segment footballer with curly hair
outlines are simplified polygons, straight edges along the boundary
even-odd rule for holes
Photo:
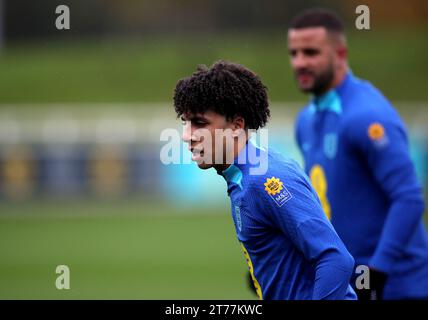
[[[296,162],[285,158],[271,150],[258,147],[249,136],[250,131],[264,127],[270,115],[266,88],[256,74],[241,65],[220,60],[208,68],[202,65],[189,77],[179,80],[175,88],[174,105],[176,113],[183,121],[184,129],[182,138],[188,145],[194,161],[203,169],[214,168],[226,181],[236,233],[248,264],[252,279],[260,299],[300,300],[319,299],[357,299],[349,283],[353,271],[354,261],[323,212],[320,202],[307,177]],[[266,170],[253,170],[262,167]]]

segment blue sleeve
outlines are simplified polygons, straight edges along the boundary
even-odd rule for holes
[[[275,195],[271,195],[264,189],[260,190],[262,198],[259,202],[264,205],[261,209],[268,219],[284,233],[303,254],[305,258],[315,266],[316,275],[313,296],[313,300],[328,299],[344,299],[348,288],[354,265],[354,260],[351,256],[325,216],[315,192],[311,188],[308,180],[303,178],[303,171],[302,177],[279,179],[282,184],[282,190]],[[287,199],[278,201],[274,199]]]
[[[369,266],[382,272],[389,273],[396,260],[401,258],[401,254],[418,226],[424,211],[424,203],[422,189],[418,182],[412,162],[409,155],[406,131],[398,115],[371,111],[372,112],[362,112],[353,118],[347,131],[347,135],[352,149],[362,156],[372,174],[391,204],[385,222],[380,239],[374,254],[369,261]]]

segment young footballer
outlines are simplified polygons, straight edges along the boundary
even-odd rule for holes
[[[209,68],[201,67],[192,75],[179,81],[175,89],[174,100],[175,111],[184,124],[183,140],[187,143],[193,159],[201,169],[214,168],[227,182],[227,191],[231,201],[231,211],[237,236],[248,264],[253,281],[260,299],[357,299],[349,283],[354,265],[354,261],[323,212],[320,202],[307,177],[295,162],[284,158],[275,152],[258,147],[249,137],[249,131],[264,127],[269,117],[268,99],[265,87],[257,75],[240,65],[221,61]]]

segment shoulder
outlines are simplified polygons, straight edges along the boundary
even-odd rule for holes
[[[346,105],[346,115],[344,118],[343,125],[347,135],[351,137],[357,135],[369,135],[370,131],[374,132],[378,129],[389,127],[396,127],[403,129],[404,125],[398,113],[387,98],[374,86],[369,82],[358,78],[354,78],[351,84],[344,93],[344,102]]]
[[[273,195],[282,190],[291,190],[305,186],[309,186],[310,184],[304,171],[296,161],[285,157],[273,150],[269,148],[267,170],[263,174],[253,175],[248,175],[246,184],[248,190],[264,197],[267,196]]]
[[[380,117],[386,119],[390,119],[399,118],[399,116],[389,100],[384,96],[382,92],[373,85],[369,81],[354,77],[348,87],[344,90],[342,99],[346,105],[346,118],[352,121],[356,121],[374,117]]]
[[[317,217],[324,217],[318,198],[309,181],[309,179],[296,161],[284,157],[272,150],[269,150],[269,168],[264,174],[255,176],[250,176],[247,184],[244,190],[251,199],[250,201],[259,212],[266,217],[280,217],[280,220],[286,219],[290,219],[301,222],[310,218]]]

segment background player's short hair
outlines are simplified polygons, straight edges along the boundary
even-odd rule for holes
[[[199,66],[192,76],[179,80],[176,86],[174,94],[174,104],[175,110],[178,116],[186,113],[195,114],[213,111],[224,116],[229,121],[238,116],[243,117],[247,129],[257,129],[265,126],[270,116],[267,93],[267,89],[255,73],[243,66],[238,64],[220,60],[208,68],[204,65]]]
[[[291,22],[288,29],[302,29],[314,27],[323,27],[329,32],[344,33],[345,30],[343,22],[338,15],[334,12],[330,10],[321,8],[316,8],[307,10],[296,16]]]

